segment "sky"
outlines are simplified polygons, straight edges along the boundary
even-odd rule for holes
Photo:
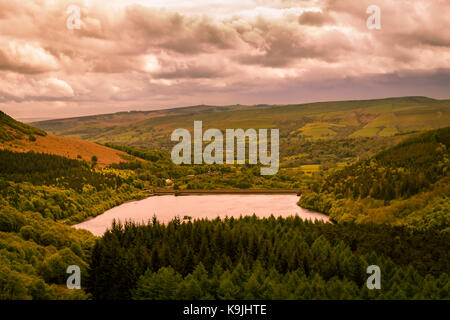
[[[17,118],[55,118],[133,110],[148,110],[204,104],[215,105],[250,104],[287,104],[317,101],[363,99],[418,95],[436,98],[450,98],[450,1],[446,0],[226,0],[177,0],[131,1],[126,0],[88,1],[25,0],[21,1],[0,0],[0,109]],[[375,4],[380,10],[380,29],[369,28],[367,22],[373,14],[366,9]]]

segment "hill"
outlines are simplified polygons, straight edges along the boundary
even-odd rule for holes
[[[375,199],[391,200],[398,198],[407,198],[428,188],[439,180],[447,176],[450,165],[450,149],[450,127],[434,130],[407,140],[394,147],[382,152],[371,158],[347,167],[329,176],[323,185],[321,191],[330,192],[356,199],[370,196]]]
[[[42,130],[17,121],[6,114],[0,111],[0,149],[5,149],[13,151],[22,152],[33,151],[39,153],[45,153],[63,156],[69,158],[81,160],[91,161],[92,157],[96,156],[98,160],[98,165],[102,166],[106,166],[113,163],[118,163],[130,157],[126,153],[116,150],[94,143],[74,138],[66,137],[60,137],[49,134]]]
[[[316,185],[313,193],[303,196],[299,205],[327,213],[336,221],[341,222],[347,221],[372,222],[407,225],[419,228],[431,228],[450,231],[450,207],[448,196],[450,192],[450,127],[430,131],[408,139],[399,144],[363,161],[358,162],[329,174],[320,185]]]
[[[154,144],[155,138],[161,147],[168,143],[170,132],[177,128],[192,128],[194,120],[202,120],[205,127],[222,129],[229,128],[280,128],[280,136],[287,138],[303,137],[315,140],[322,139],[357,137],[390,136],[403,132],[443,127],[450,123],[450,100],[437,100],[424,97],[406,97],[373,100],[326,102],[292,105],[224,106],[199,106],[147,112],[124,112],[112,114],[35,122],[34,126],[55,134],[76,137],[95,141],[148,147]]]
[[[0,299],[85,299],[89,297],[81,290],[68,290],[65,286],[67,265],[78,265],[85,274],[94,238],[90,233],[73,229],[67,225],[82,221],[89,217],[97,215],[128,200],[142,198],[142,192],[133,185],[134,174],[130,171],[121,171],[104,166],[117,162],[124,164],[122,157],[132,158],[123,152],[93,143],[70,138],[52,136],[41,130],[17,121],[0,111]],[[98,165],[90,162],[93,155],[98,157]],[[79,161],[79,156],[88,161]]]
[[[404,97],[372,100],[325,102],[293,105],[219,106],[197,106],[156,111],[140,111],[36,122],[34,126],[54,134],[103,143],[111,143],[117,145],[137,146],[148,149],[169,151],[174,144],[170,140],[170,133],[177,128],[192,130],[194,120],[203,120],[203,128],[217,128],[223,130],[227,128],[280,128],[280,158],[282,167],[308,166],[302,169],[311,172],[316,171],[318,165],[333,167],[337,165],[345,165],[359,159],[365,158],[400,142],[411,132],[444,127],[450,123],[450,100],[437,100],[424,97]]]
[[[102,213],[107,210],[126,201],[142,197],[140,190],[127,183],[132,173],[94,166],[90,163],[59,156],[32,152],[22,153],[5,150],[0,150],[0,299],[85,299],[89,297],[81,290],[70,290],[64,285],[67,278],[66,270],[68,265],[78,265],[85,275],[94,238],[89,232],[74,229],[68,225]]]

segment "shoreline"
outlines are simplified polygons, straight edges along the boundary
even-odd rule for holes
[[[178,196],[199,195],[222,194],[244,194],[248,195],[265,194],[295,194],[300,197],[303,192],[302,190],[288,189],[275,189],[271,190],[265,189],[227,189],[207,190],[199,189],[201,190],[191,189],[193,190],[186,189],[184,190],[151,190],[153,191],[146,194],[149,196],[172,195]]]

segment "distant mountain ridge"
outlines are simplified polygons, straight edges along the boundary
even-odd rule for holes
[[[194,120],[203,120],[203,128],[217,128],[222,130],[228,128],[280,128],[280,138],[293,145],[300,139],[321,140],[366,137],[387,137],[407,132],[441,128],[450,125],[450,100],[438,100],[425,97],[404,97],[369,100],[319,102],[293,105],[266,105],[246,106],[242,105],[220,106],[195,106],[153,111],[138,111],[35,122],[35,126],[53,134],[73,137],[103,143],[107,142],[116,144],[136,146],[152,149],[167,148],[171,147],[170,134],[176,128],[192,129]]]
[[[56,118],[44,120],[39,120],[29,123],[32,124],[43,124],[49,122],[65,120],[83,120],[96,119],[109,118],[115,115],[151,114],[152,113],[158,114],[171,113],[184,113],[196,111],[201,112],[207,110],[211,110],[222,111],[236,109],[261,108],[267,108],[285,106],[306,106],[318,104],[353,103],[363,102],[396,100],[403,101],[413,101],[421,103],[445,101],[450,103],[450,99],[436,99],[423,96],[408,96],[406,97],[393,97],[377,99],[355,100],[326,101],[312,102],[297,104],[266,104],[244,105],[239,104],[233,105],[225,105],[221,106],[213,105],[204,105],[206,104],[189,106],[168,108],[155,110],[137,110],[121,111],[110,113],[105,113],[101,114]]]

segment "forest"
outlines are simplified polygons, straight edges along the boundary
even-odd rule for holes
[[[7,150],[0,150],[0,177],[4,180],[18,182],[29,182],[34,185],[54,185],[69,188],[78,191],[82,191],[83,187],[88,185],[93,187],[98,191],[108,188],[119,188],[125,180],[114,174],[105,172],[97,171],[92,169],[93,164],[89,164],[85,161],[79,161],[59,156],[35,153],[31,151],[26,153],[15,152]]]
[[[111,165],[111,168],[122,170],[133,170],[139,180],[144,182],[144,184],[152,188],[187,189],[202,189],[206,190],[219,189],[282,189],[305,188],[316,179],[307,175],[299,168],[281,168],[277,175],[269,176],[260,176],[260,165],[235,165],[215,164],[209,165],[205,164],[197,165],[175,165],[171,160],[169,152],[163,150],[157,151],[149,150],[139,147],[110,144],[105,145],[149,161],[129,161]],[[165,179],[173,180],[172,184],[166,186]]]
[[[67,266],[72,264],[80,266],[82,272],[86,273],[95,239],[93,235],[87,231],[74,229],[68,225],[99,214],[128,200],[142,198],[141,190],[133,186],[128,172],[118,172],[108,168],[101,169],[96,167],[94,162],[72,160],[59,156],[29,152],[23,153],[0,150],[0,299],[86,299],[90,297],[82,290],[68,290],[64,284],[67,277],[66,270]]]
[[[94,245],[87,286],[87,290],[94,299],[331,299],[450,299],[449,269],[450,235],[412,231],[406,228],[366,224],[362,225],[348,224],[339,225],[306,222],[298,218],[262,218],[248,217],[182,222],[175,220],[166,225],[161,224],[154,218],[148,225],[116,224]],[[374,264],[380,266],[382,273],[382,290],[368,290],[365,284],[367,266]]]
[[[420,229],[434,229],[448,232],[450,227],[449,206],[448,196],[450,192],[449,174],[450,158],[450,127],[430,131],[407,140],[372,157],[355,163],[342,169],[335,170],[329,174],[320,182],[315,183],[311,188],[313,192],[306,194],[300,199],[299,204],[303,207],[329,214],[332,219],[337,222],[351,221],[364,222],[389,223],[395,225],[404,225]]]

